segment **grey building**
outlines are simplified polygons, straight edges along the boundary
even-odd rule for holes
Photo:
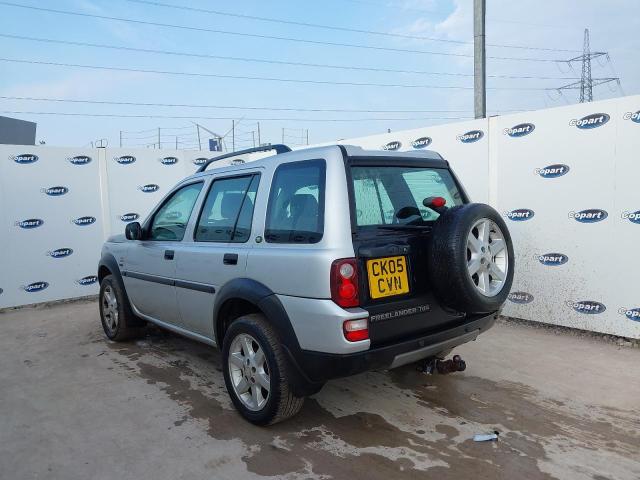
[[[0,117],[0,144],[29,145],[35,145],[36,131],[37,123],[1,116]]]

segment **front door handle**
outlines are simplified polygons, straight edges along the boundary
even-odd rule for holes
[[[176,253],[172,250],[165,250],[164,255],[164,259],[169,260],[173,260],[174,258],[174,253]]]
[[[238,261],[238,254],[230,253],[225,253],[223,257],[223,263],[226,265],[237,265]]]

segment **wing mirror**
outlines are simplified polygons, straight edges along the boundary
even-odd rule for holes
[[[125,231],[125,235],[128,240],[138,240],[142,239],[143,234],[141,226],[139,222],[133,222],[126,225]]]

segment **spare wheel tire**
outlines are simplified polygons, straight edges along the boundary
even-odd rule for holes
[[[486,313],[498,310],[506,300],[512,285],[514,269],[514,258],[511,238],[505,222],[496,210],[485,204],[474,203],[454,207],[447,210],[440,216],[433,226],[428,258],[428,269],[430,283],[438,299],[443,305],[460,312],[473,313]]]

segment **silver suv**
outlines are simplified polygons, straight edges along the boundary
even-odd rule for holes
[[[147,322],[222,349],[224,379],[233,403],[247,420],[260,425],[276,423],[299,412],[305,397],[317,392],[327,380],[373,369],[393,368],[412,362],[445,357],[454,347],[469,341],[492,326],[508,294],[513,276],[513,250],[508,230],[499,213],[485,204],[472,204],[445,160],[433,151],[403,153],[371,151],[340,145],[293,151],[281,145],[266,147],[278,153],[255,161],[243,162],[243,154],[214,158],[170,191],[143,223],[128,223],[125,234],[109,238],[104,245],[99,266],[101,323],[108,338],[119,342],[140,335]]]

